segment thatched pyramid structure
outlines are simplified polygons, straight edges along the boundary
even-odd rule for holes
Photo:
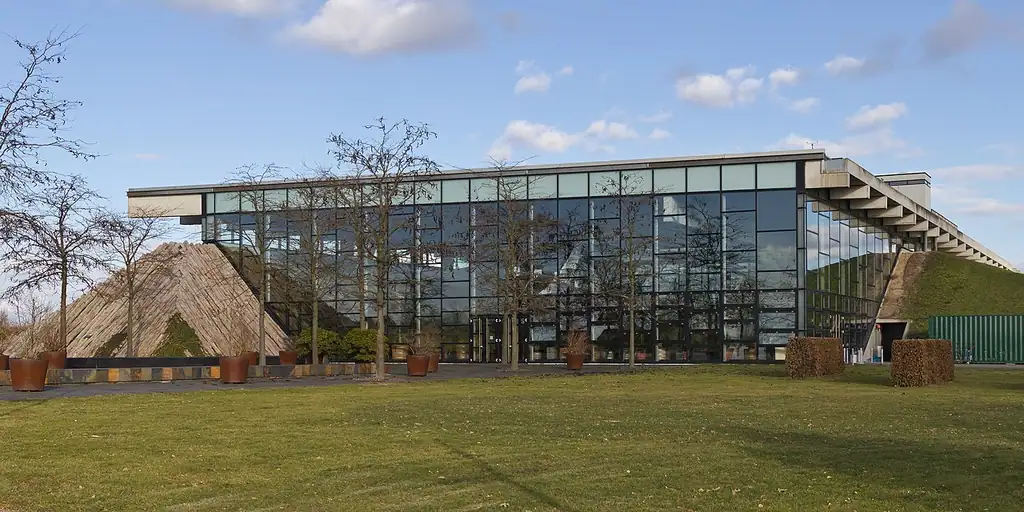
[[[137,356],[144,357],[165,352],[170,331],[185,329],[199,341],[183,355],[215,355],[230,352],[240,337],[249,340],[254,351],[257,347],[259,301],[219,248],[209,244],[164,243],[140,259],[136,285],[134,335]],[[124,356],[126,348],[124,340],[127,323],[127,295],[116,275],[68,305],[68,357]],[[275,355],[286,346],[287,336],[266,312],[266,354]],[[24,334],[14,340],[13,354],[25,353],[29,341]],[[56,325],[57,315],[53,314],[44,321],[43,328]]]

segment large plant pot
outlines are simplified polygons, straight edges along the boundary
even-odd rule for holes
[[[582,370],[584,358],[584,355],[580,354],[566,354],[567,369],[570,370],[577,371]]]
[[[8,369],[9,361],[9,356],[1,354],[0,355],[0,371],[3,371]]]
[[[298,358],[298,353],[295,351],[279,351],[279,365],[296,365]]]
[[[220,376],[222,383],[229,384],[243,384],[247,381],[250,363],[249,355],[233,356],[234,357],[222,356],[220,359]]]
[[[439,365],[440,354],[436,352],[429,354],[429,358],[428,371],[432,373],[438,371]]]
[[[11,383],[13,390],[28,392],[43,391],[45,386],[48,363],[46,359],[25,359],[15,358],[9,360],[11,377]]]
[[[430,360],[430,356],[426,355],[413,355],[411,354],[407,356],[407,370],[409,376],[420,377],[426,376],[428,372]]]
[[[246,357],[250,366],[257,366],[259,363],[259,353],[255,351],[248,351],[243,353],[243,357]]]
[[[64,369],[66,366],[67,353],[65,349],[61,351],[51,351],[43,352],[42,356],[48,363],[48,369]]]

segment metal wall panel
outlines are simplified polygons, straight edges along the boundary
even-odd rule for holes
[[[982,316],[938,316],[929,318],[929,337],[935,339],[947,339],[952,342],[954,355],[958,361],[963,360],[968,348],[972,349],[972,363],[1024,363],[1024,315],[984,315]]]

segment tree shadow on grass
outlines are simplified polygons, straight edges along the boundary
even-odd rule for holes
[[[964,445],[959,439],[939,440],[913,440],[876,437],[844,437],[804,432],[781,432],[743,427],[730,427],[729,433],[744,441],[738,448],[759,459],[776,461],[782,465],[820,475],[826,471],[876,486],[884,494],[929,508],[950,510],[980,507],[979,499],[987,499],[1003,503],[1024,503],[1024,488],[1020,484],[1020,475],[1024,470],[1024,449]]]
[[[528,485],[515,480],[512,476],[504,473],[496,469],[488,462],[477,456],[467,452],[452,444],[439,440],[438,443],[457,455],[461,457],[466,461],[471,463],[495,480],[516,489],[549,506],[556,510],[562,510],[569,511],[576,510],[567,504],[559,502],[556,498],[540,490]]]

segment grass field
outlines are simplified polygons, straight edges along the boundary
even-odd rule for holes
[[[779,367],[705,366],[616,375],[480,380],[176,394],[131,395],[0,404],[0,510],[532,510],[814,510],[1017,510],[1024,498],[1024,371],[960,370],[953,384],[924,389],[892,389],[883,367],[856,367],[838,380],[790,381]]]

